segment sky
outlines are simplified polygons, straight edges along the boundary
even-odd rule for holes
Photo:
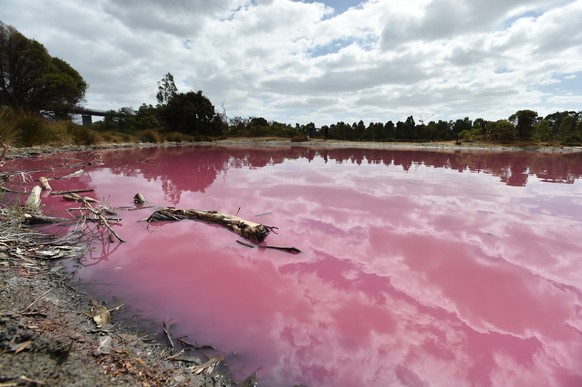
[[[260,117],[289,124],[314,122],[318,127],[335,123],[404,121],[410,114],[418,121],[484,118],[488,120],[504,119],[519,110],[532,109],[542,116],[564,110],[582,111],[582,0],[341,0],[337,1],[241,0],[0,0],[0,21],[13,26],[27,37],[41,42],[52,55],[63,59],[79,72],[88,83],[85,106],[93,109],[108,110],[156,103],[157,84],[168,72],[173,75],[179,92],[202,91],[219,111],[230,117]]]

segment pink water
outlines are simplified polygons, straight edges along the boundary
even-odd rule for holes
[[[275,250],[251,249],[236,243],[237,236],[219,227],[191,221],[147,225],[140,221],[154,210],[119,211],[123,223],[115,229],[128,242],[111,246],[105,254],[97,244],[78,276],[102,297],[117,296],[146,318],[172,323],[172,334],[211,345],[229,354],[225,359],[239,379],[257,370],[263,386],[289,386],[302,383],[312,386],[490,386],[582,386],[582,231],[582,156],[523,153],[458,153],[343,149],[325,150],[305,149],[173,148],[98,152],[104,164],[85,167],[81,177],[50,181],[54,189],[84,186],[96,189],[93,196],[107,201],[112,207],[131,206],[134,193],[141,192],[152,205],[217,210],[280,228],[266,239],[270,245],[295,246],[304,252],[296,256]],[[73,206],[54,197],[44,197],[47,212]],[[54,156],[36,161],[36,165],[73,162]],[[96,158],[97,153],[74,155],[84,161]]]

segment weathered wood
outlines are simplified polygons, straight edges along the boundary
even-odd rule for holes
[[[42,175],[39,179],[39,182],[41,186],[44,190],[51,191],[52,189],[49,183],[47,178],[43,176]]]
[[[207,211],[191,209],[185,210],[169,207],[156,210],[146,220],[147,222],[162,221],[176,221],[185,219],[205,221],[211,223],[218,224],[224,227],[242,237],[257,243],[263,242],[273,228],[268,226],[243,219],[236,216],[215,211]]]
[[[92,192],[95,190],[93,189],[71,189],[69,190],[53,191],[52,190],[51,195],[62,195],[74,193],[79,193]]]
[[[25,213],[24,215],[24,219],[27,224],[43,224],[58,223],[67,222],[71,221],[71,219],[56,217],[49,216],[36,214],[31,214]]]
[[[36,211],[40,208],[41,204],[40,194],[41,192],[41,188],[40,186],[37,186],[33,187],[25,204],[26,208],[32,211]]]
[[[70,201],[83,202],[90,202],[95,203],[99,201],[95,199],[90,197],[82,197],[79,195],[75,193],[70,193],[72,194],[65,194],[61,197],[66,200]]]
[[[140,193],[136,193],[134,196],[134,203],[137,204],[143,205],[147,203],[147,201],[144,196]]]

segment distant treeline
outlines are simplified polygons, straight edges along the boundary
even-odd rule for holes
[[[177,132],[192,136],[248,136],[252,137],[273,136],[297,139],[318,138],[358,141],[400,141],[413,142],[428,141],[491,142],[495,143],[528,142],[549,143],[565,145],[582,145],[582,111],[566,111],[553,113],[541,118],[536,111],[529,110],[519,110],[506,119],[489,121],[479,118],[472,120],[467,117],[453,121],[431,121],[426,123],[421,119],[417,122],[412,115],[404,121],[371,122],[367,125],[362,121],[351,123],[339,122],[317,128],[314,123],[292,125],[268,120],[262,117],[240,117],[228,118],[225,110],[218,112],[208,98],[200,91],[196,92],[178,93],[172,76],[169,72],[158,84],[157,106],[143,104],[138,110],[123,108],[117,111],[111,111],[102,122],[95,124],[97,128],[109,130],[130,131],[158,128],[167,132]]]
[[[172,74],[168,73],[158,82],[157,105],[143,104],[137,109],[126,107],[108,113],[103,120],[93,124],[94,131],[58,120],[71,119],[71,112],[76,110],[84,98],[88,85],[79,73],[62,59],[51,56],[41,43],[27,38],[11,26],[6,25],[0,21],[0,142],[26,145],[80,143],[84,144],[105,141],[131,141],[135,139],[148,142],[201,140],[225,136],[269,136],[286,137],[298,141],[316,137],[330,139],[361,141],[439,141],[511,143],[516,141],[572,145],[582,145],[582,111],[568,111],[558,112],[541,117],[533,110],[519,110],[506,119],[489,121],[479,118],[472,120],[467,117],[453,121],[436,121],[424,122],[421,117],[410,116],[403,121],[372,122],[367,125],[362,121],[351,123],[342,122],[316,127],[314,123],[292,125],[268,120],[262,117],[228,117],[224,108],[219,112],[202,91],[181,93],[177,91]]]

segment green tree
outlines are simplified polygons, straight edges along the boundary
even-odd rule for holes
[[[532,139],[536,141],[542,141],[544,142],[553,140],[552,125],[548,119],[544,119],[539,122],[535,124],[532,133]]]
[[[177,88],[175,84],[173,75],[168,72],[162,79],[161,81],[158,81],[158,92],[156,95],[157,100],[159,105],[166,106],[169,102],[177,93]]]
[[[509,121],[513,123],[516,127],[518,137],[522,139],[530,139],[532,135],[534,125],[538,122],[538,116],[537,112],[530,110],[520,110],[513,114],[509,117]]]
[[[514,141],[517,137],[517,130],[515,126],[510,122],[506,120],[497,120],[499,121],[489,123],[488,126],[489,133],[491,140],[498,142],[509,142]]]
[[[216,115],[215,108],[209,99],[201,91],[195,92],[191,91],[186,93],[179,93],[172,96],[169,100],[166,106],[160,107],[160,115],[166,128],[172,131],[178,131],[189,134],[198,135],[218,135],[222,127],[213,123]]]
[[[51,57],[45,47],[37,41],[26,38],[13,27],[0,22],[0,104],[29,111],[36,111],[45,110],[54,112],[57,117],[64,116],[73,107],[83,100],[88,85],[79,74],[66,62],[59,58]]]

